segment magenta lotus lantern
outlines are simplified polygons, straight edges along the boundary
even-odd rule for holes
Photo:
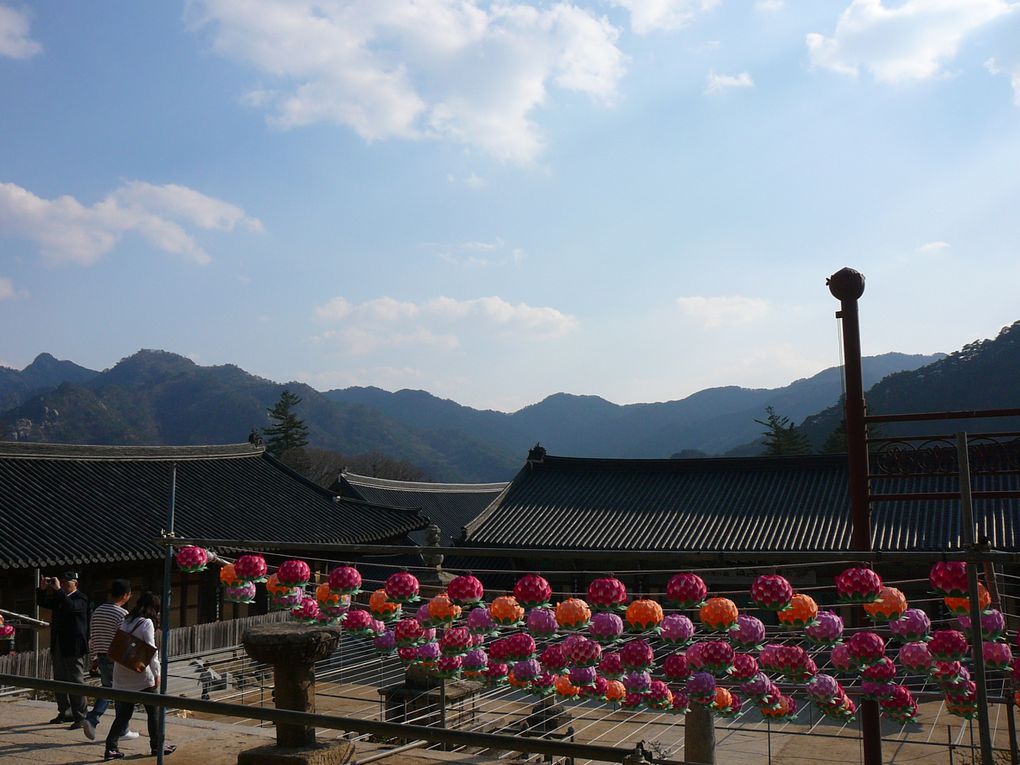
[[[256,586],[254,582],[243,582],[245,583],[231,585],[224,588],[224,601],[232,603],[243,604],[250,604],[254,602],[256,591]]]
[[[880,661],[885,655],[885,641],[876,633],[869,631],[862,631],[853,635],[846,643],[850,657],[865,667],[870,666]]]
[[[969,679],[969,673],[962,665],[959,661],[935,661],[930,671],[931,677],[940,687],[944,689],[961,684]]]
[[[601,611],[624,610],[628,597],[627,589],[623,582],[614,577],[593,579],[588,588],[588,602],[594,611]]]
[[[506,683],[509,672],[509,667],[504,663],[489,663],[483,673],[483,678],[486,685],[491,686],[498,686]]]
[[[310,568],[306,562],[302,560],[289,560],[282,563],[277,570],[277,576],[280,583],[286,586],[296,587],[303,586],[308,582],[311,577],[311,572]]]
[[[775,574],[763,574],[757,578],[751,587],[751,598],[755,605],[763,610],[780,611],[788,607],[794,594],[792,586],[785,577]]]
[[[539,696],[547,696],[553,693],[555,690],[556,675],[547,671],[543,671],[531,681],[529,688],[530,692]],[[602,678],[598,678],[595,687],[597,691],[598,688],[598,680],[602,680]]]
[[[535,655],[537,648],[534,638],[528,633],[520,632],[511,635],[504,639],[506,646],[506,657],[511,661],[519,661],[529,659]]]
[[[756,617],[743,614],[739,614],[734,624],[730,626],[728,633],[729,641],[734,647],[749,650],[758,650],[766,639],[766,630],[762,621]]]
[[[584,638],[572,642],[570,650],[570,657],[572,664],[576,667],[592,667],[597,666],[600,660],[602,651],[601,647],[598,642]]]
[[[968,581],[966,563],[959,561],[948,562],[944,560],[933,564],[929,576],[930,584],[935,592],[946,597],[966,597],[968,593]]]
[[[660,626],[660,637],[665,643],[680,647],[688,645],[695,634],[695,627],[692,621],[686,615],[673,613],[665,616]]]
[[[895,678],[896,674],[896,665],[889,657],[883,656],[879,661],[863,670],[862,675],[862,680],[883,684],[891,684]]]
[[[901,685],[894,685],[889,693],[880,703],[885,716],[901,724],[906,724],[914,721],[918,713],[918,705],[909,689]]]
[[[466,625],[472,634],[478,636],[492,635],[498,633],[498,627],[492,617],[488,609],[482,608],[475,608],[467,615]],[[427,605],[423,607],[428,614]]]
[[[654,664],[654,652],[651,646],[646,640],[640,639],[636,640],[632,640],[624,645],[620,652],[621,661],[624,668],[630,670],[646,670]]]
[[[462,657],[458,655],[442,655],[436,662],[436,667],[434,671],[435,676],[445,679],[456,679],[460,677],[462,666]]]
[[[914,608],[910,608],[905,611],[900,618],[890,621],[888,625],[890,630],[894,636],[904,643],[916,642],[926,640],[930,632],[931,626],[930,619],[924,611]]]
[[[706,671],[718,676],[728,673],[731,668],[735,654],[731,645],[727,642],[719,640],[710,640],[697,643],[688,650],[687,655],[690,664],[695,671]]]
[[[552,594],[552,590],[547,580],[538,574],[529,573],[519,579],[514,588],[514,596],[519,604],[527,608],[535,608],[548,605]]]
[[[651,675],[646,671],[632,670],[625,673],[622,678],[623,683],[628,692],[643,694],[647,692],[651,683]]]
[[[677,608],[696,608],[701,606],[707,596],[707,587],[701,577],[696,574],[688,572],[682,572],[674,575],[667,584],[666,599]]]
[[[394,653],[397,649],[397,644],[394,632],[393,630],[386,630],[383,634],[376,636],[373,640],[373,647],[377,654],[386,655]]]
[[[315,623],[319,615],[319,607],[316,598],[304,597],[301,603],[291,609],[291,616],[296,620],[303,623]]]
[[[176,554],[176,563],[183,573],[197,573],[206,570],[210,559],[209,553],[205,548],[194,546],[186,546],[179,549]]]
[[[459,575],[451,580],[447,587],[447,594],[452,602],[462,607],[471,607],[480,603],[484,595],[484,588],[482,582],[476,577],[471,574]]]
[[[840,641],[843,635],[844,625],[843,619],[833,611],[820,611],[817,615],[815,622],[805,627],[804,631],[810,643],[820,647],[831,647]]]
[[[546,671],[556,674],[568,667],[570,663],[570,656],[562,644],[553,644],[546,647],[542,652],[539,659]]]
[[[685,714],[689,711],[690,705],[689,697],[685,689],[678,687],[674,687],[670,689],[672,694],[672,702],[670,711],[675,714]]]
[[[404,647],[415,646],[423,642],[424,630],[419,621],[415,618],[404,618],[397,623],[394,629],[395,642],[398,647]]]
[[[980,616],[981,630],[981,640],[998,641],[1005,633],[1005,618],[1001,612],[993,609],[982,612]],[[971,619],[969,615],[959,614],[956,618],[965,633],[973,640],[973,635],[971,631]]]
[[[739,653],[734,655],[732,667],[730,674],[733,679],[742,682],[750,679],[759,672],[759,665],[757,660],[753,655],[746,653]]]
[[[935,631],[928,645],[932,656],[938,661],[961,661],[967,654],[969,646],[966,636],[960,631],[943,629]]]
[[[617,614],[605,611],[601,611],[592,615],[589,627],[589,632],[593,639],[604,645],[608,645],[618,642],[624,631],[623,621]]]
[[[987,641],[983,643],[983,652],[986,668],[993,671],[1009,671],[1013,659],[1012,652],[1009,645],[1005,643]]]
[[[603,654],[599,664],[599,673],[610,679],[617,679],[623,676],[624,670],[620,652],[607,652]]]
[[[906,644],[900,648],[898,656],[900,663],[906,671],[919,674],[928,674],[932,667],[933,659],[926,643],[918,641]]]
[[[350,634],[358,636],[372,636],[372,617],[370,613],[363,609],[350,609],[347,614],[343,625],[343,629]]]
[[[385,582],[384,589],[389,600],[396,603],[405,604],[418,600],[420,585],[417,577],[406,571],[401,571],[390,575]]]
[[[444,656],[463,656],[471,649],[472,645],[471,635],[468,629],[462,626],[451,627],[446,630],[440,640],[440,647],[441,651]]]
[[[683,653],[672,653],[663,660],[661,667],[663,675],[668,680],[672,682],[677,682],[684,681],[690,677],[692,672],[687,656]]]
[[[672,704],[672,693],[666,683],[658,680],[653,680],[650,684],[649,689],[645,696],[645,703],[651,708],[657,710],[668,710]]]
[[[484,650],[476,648],[464,656],[462,664],[462,672],[464,677],[470,679],[477,679],[481,677],[488,665],[488,656]]]
[[[639,709],[644,703],[645,698],[643,694],[635,693],[627,693],[620,703],[621,708],[633,711]]]
[[[853,656],[852,657],[849,647],[847,643],[841,643],[834,646],[831,651],[830,660],[834,668],[843,674],[848,675],[858,673],[863,667],[863,663]]]
[[[259,554],[246,554],[239,557],[235,563],[235,573],[238,578],[245,582],[250,582],[261,583],[265,582],[268,575],[268,567],[263,556]],[[287,584],[286,579],[283,583]],[[303,586],[304,582],[299,583]]]
[[[336,568],[330,573],[328,582],[331,590],[338,594],[351,596],[360,592],[362,584],[362,577],[356,568],[345,565]]]
[[[878,599],[883,585],[882,579],[876,572],[869,568],[850,568],[837,575],[835,581],[838,601],[844,603],[868,603]]]

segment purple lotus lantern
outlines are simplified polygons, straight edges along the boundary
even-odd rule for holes
[[[705,672],[700,672],[694,674],[686,683],[685,689],[691,702],[699,705],[706,706],[713,704],[715,700],[716,680],[712,674]]]
[[[1001,638],[1005,631],[1005,620],[1003,614],[997,610],[992,609],[982,612],[980,619],[981,623],[981,640],[995,641]],[[973,635],[971,632],[971,620],[969,616],[961,614],[956,617],[962,629],[973,639]]]
[[[526,625],[529,632],[534,636],[540,638],[547,638],[555,635],[558,627],[554,611],[549,608],[540,608],[532,608],[528,614],[526,620]]]
[[[481,677],[488,664],[488,656],[484,650],[476,648],[463,657],[462,666],[462,670],[463,676],[469,679],[477,679]]]
[[[833,611],[820,611],[817,615],[815,622],[805,627],[805,633],[808,639],[813,645],[823,647],[830,647],[839,642],[843,635],[844,625],[843,619]]]
[[[665,616],[660,626],[660,637],[665,643],[682,647],[689,644],[695,633],[695,627],[690,618],[682,614],[672,614]]]
[[[594,613],[589,626],[589,631],[593,639],[604,645],[608,645],[617,642],[620,638],[624,631],[624,624],[620,616],[607,611]]]
[[[831,675],[822,673],[817,673],[807,683],[805,687],[806,692],[815,702],[826,703],[839,698],[842,694],[843,690],[836,678]]]
[[[232,585],[225,587],[223,593],[224,601],[232,603],[245,604],[253,603],[256,595],[256,586],[254,582],[244,582],[244,583]]]
[[[926,613],[919,609],[911,608],[906,610],[900,618],[889,622],[888,626],[893,635],[903,643],[908,643],[926,640],[930,632],[931,626],[930,620]]]
[[[579,687],[588,686],[594,686],[597,678],[597,672],[596,668],[591,666],[583,667],[575,667],[570,668],[569,675],[570,682],[574,685]]]
[[[528,659],[517,662],[513,667],[512,672],[517,680],[526,683],[531,682],[543,672],[542,667],[538,661],[534,659]]]
[[[750,697],[758,699],[767,695],[774,686],[772,682],[764,672],[759,672],[741,684],[741,690]]]
[[[492,635],[498,633],[498,627],[494,621],[488,609],[484,608],[475,608],[467,615],[466,625],[471,633],[477,635]],[[428,613],[428,604],[421,607]]]
[[[761,620],[753,616],[741,614],[733,625],[728,630],[729,641],[734,647],[747,650],[758,650],[764,642],[766,637],[765,626]]]
[[[373,639],[373,646],[376,652],[381,655],[386,655],[394,653],[397,648],[397,642],[393,630],[388,630]]]
[[[649,689],[651,681],[650,675],[645,671],[630,671],[622,676],[622,681],[628,692],[644,694]]]

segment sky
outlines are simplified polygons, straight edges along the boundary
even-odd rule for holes
[[[42,351],[100,370],[144,347],[170,350],[204,365],[231,363],[275,381],[301,380],[321,390],[354,385],[423,389],[468,405],[512,411],[558,391],[599,395],[617,403],[674,400],[711,386],[777,387],[839,363],[836,305],[824,278],[847,265],[867,275],[860,320],[865,354],[951,352],[1020,319],[1020,6],[1015,0],[338,0],[200,0],[152,3],[0,0],[0,363],[21,369]]]

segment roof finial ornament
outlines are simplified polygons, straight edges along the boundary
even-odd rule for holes
[[[536,442],[535,446],[530,449],[528,454],[527,461],[530,462],[543,462],[547,453],[546,449],[542,447],[540,443]]]

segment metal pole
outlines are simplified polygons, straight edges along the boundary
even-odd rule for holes
[[[866,403],[864,398],[858,302],[865,289],[865,277],[853,269],[845,268],[830,276],[827,282],[831,294],[839,300],[841,307],[836,316],[842,321],[845,388],[845,421],[848,457],[848,487],[852,516],[852,548],[856,551],[868,551],[872,550],[868,477],[869,473],[866,422]],[[877,701],[866,701],[861,704],[861,725],[864,765],[882,765],[880,710]],[[861,614],[854,611],[855,625]]]
[[[40,678],[40,658],[39,653],[40,649],[39,634],[39,629],[32,630],[33,635],[32,639],[33,651],[34,677]],[[34,582],[32,587],[38,587],[41,577],[41,571],[37,566],[33,571]],[[34,601],[33,606],[33,619],[39,622],[40,610],[38,602]]]
[[[976,564],[967,564],[969,602],[971,623],[971,642],[973,666],[973,679],[976,685],[979,735],[982,759],[983,763],[993,763],[992,741],[989,718],[988,699],[983,652],[983,641],[981,635],[981,607],[979,601],[978,572]],[[976,529],[973,513],[967,433],[961,432],[956,434],[961,502],[961,544],[965,547],[973,547],[976,543]]]
[[[1020,747],[1018,747],[1017,733],[1016,724],[1014,716],[1014,698],[1011,693],[1006,704],[1007,722],[1011,765],[1017,765],[1020,760]]]
[[[166,546],[164,565],[161,612],[162,618],[162,633],[160,659],[161,664],[159,693],[163,696],[167,694],[171,620],[171,579],[173,552],[174,548],[172,544]],[[174,534],[177,473],[177,466],[174,462],[171,471],[171,487],[165,535],[172,538]],[[164,757],[166,718],[166,707],[160,706],[158,712],[158,740],[155,744],[158,765],[163,765]]]

